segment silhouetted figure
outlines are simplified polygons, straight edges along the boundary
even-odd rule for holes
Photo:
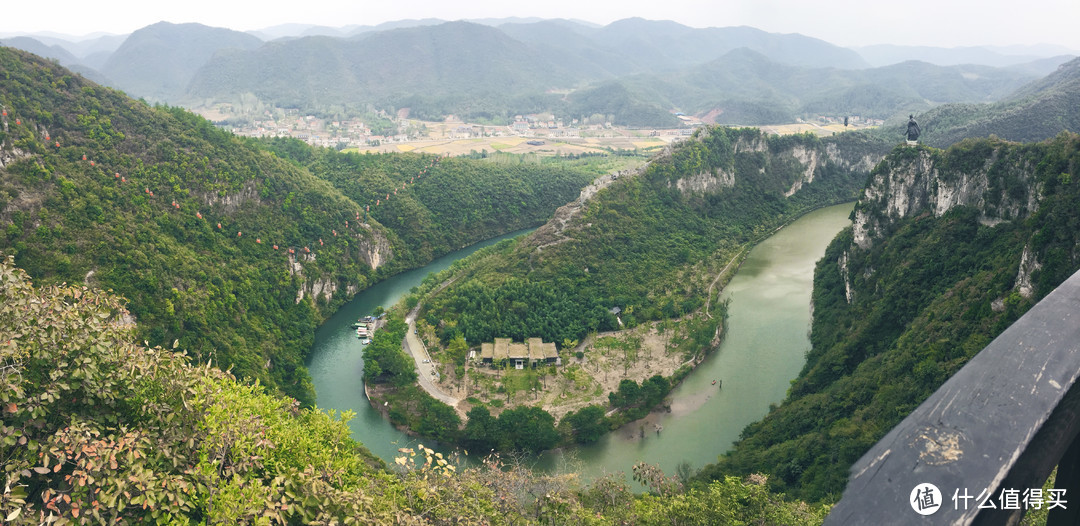
[[[921,133],[921,129],[917,123],[914,119],[913,115],[909,115],[909,121],[907,127],[906,138],[907,136],[907,143],[910,145],[915,145]]]

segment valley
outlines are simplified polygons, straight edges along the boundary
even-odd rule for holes
[[[457,19],[369,26],[241,31],[197,23],[157,22],[124,35],[68,40],[58,35],[3,34],[0,53],[0,523],[367,524],[822,524],[860,457],[1024,313],[1080,268],[1080,60],[1060,45],[1003,48],[845,47],[801,34],[625,17],[603,25],[568,19]],[[350,324],[369,313],[381,315],[378,329],[361,341]],[[922,126],[918,140],[903,141],[908,114]],[[1034,509],[1024,524],[1042,524],[1046,514]],[[1040,474],[1030,484],[1067,484]]]

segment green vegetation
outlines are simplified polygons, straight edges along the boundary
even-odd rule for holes
[[[987,177],[984,209],[959,206],[936,218],[928,207],[902,219],[890,218],[882,207],[888,196],[860,201],[856,209],[883,220],[883,232],[866,251],[855,246],[851,229],[835,238],[815,270],[813,346],[804,369],[792,385],[787,399],[764,419],[747,427],[733,451],[702,472],[702,478],[720,480],[725,475],[756,472],[772,473],[771,487],[808,501],[833,501],[841,495],[852,463],[1005,328],[1080,267],[1075,247],[1080,243],[1080,187],[1076,184],[1080,155],[1080,136],[1063,134],[1047,142],[1025,145],[992,140],[968,141],[945,152],[899,147],[875,171],[878,189],[889,176],[912,177],[904,171],[911,156],[928,155],[943,181],[951,177],[949,167],[968,170],[968,177]],[[1020,211],[1020,216],[992,227],[982,224],[983,216],[1002,217],[1010,214],[998,206],[994,196],[1009,195],[1014,181],[1022,181],[1018,200],[1039,189],[1037,210]],[[1031,293],[1026,297],[1017,281],[1024,247],[1041,267],[1030,272]],[[845,285],[852,286],[853,300],[848,303]]]
[[[6,524],[90,524],[119,522],[185,524],[546,524],[572,522],[598,526],[671,524],[708,525],[720,520],[793,524],[820,524],[828,508],[788,502],[766,490],[760,475],[745,481],[733,478],[689,490],[647,465],[636,469],[655,489],[655,494],[635,496],[620,477],[611,476],[585,488],[569,476],[543,476],[491,456],[478,468],[465,468],[424,447],[402,449],[396,474],[351,438],[346,422],[352,414],[336,415],[301,408],[295,400],[277,397],[215,368],[189,362],[182,352],[134,344],[133,329],[125,324],[123,303],[109,294],[79,286],[32,286],[26,273],[15,268],[10,257],[0,263],[0,457],[4,482],[0,500],[0,516]],[[531,414],[522,410],[516,423],[527,424]]]
[[[585,170],[567,168],[564,163],[520,164],[500,164],[460,159],[444,159],[438,162],[435,156],[411,154],[342,154],[329,149],[314,149],[295,139],[273,139],[265,143],[270,150],[305,167],[312,173],[330,182],[346,196],[363,207],[370,205],[370,216],[392,231],[396,268],[410,268],[421,265],[440,255],[503,233],[534,226],[546,220],[554,209],[574,198],[582,187],[593,179],[593,175]],[[403,183],[408,185],[408,191],[401,191]],[[380,207],[374,204],[381,199]]]
[[[1061,132],[1080,130],[1080,68],[1080,58],[1064,63],[1055,73],[1026,85],[998,102],[987,104],[945,104],[916,116],[924,132],[919,141],[933,146],[945,148],[966,138],[995,136],[1014,141],[1033,142],[1049,139]],[[892,121],[875,133],[895,142],[902,137],[907,118],[904,114],[904,119]]]
[[[240,139],[181,109],[147,106],[22,52],[0,48],[0,104],[5,112],[6,131],[0,132],[0,248],[42,283],[85,283],[110,289],[128,300],[128,308],[139,323],[139,338],[153,345],[177,341],[195,357],[311,404],[315,398],[303,360],[311,345],[315,326],[357,290],[467,244],[540,222],[592,177],[584,170],[569,170],[550,165],[527,165],[505,169],[479,161],[447,160],[404,191],[399,188],[433,160],[424,156],[357,156],[315,149],[293,140],[269,144],[272,154],[256,141]],[[372,195],[389,193],[400,190],[389,204],[377,208],[367,225],[357,222]]]
[[[712,128],[652,161],[641,175],[618,179],[586,204],[564,228],[560,219],[514,245],[472,257],[462,276],[444,291],[425,300],[422,315],[430,326],[452,327],[439,334],[444,343],[459,332],[470,342],[492,341],[496,337],[509,337],[517,341],[539,336],[545,341],[581,340],[588,332],[618,329],[612,307],[622,308],[622,320],[629,328],[643,322],[682,316],[702,308],[710,280],[745,246],[803,212],[827,204],[851,199],[866,177],[843,166],[882,150],[881,144],[846,134],[824,140],[810,135],[769,137],[756,130]],[[831,146],[841,153],[809,169],[796,158],[793,151],[823,152]],[[710,190],[679,189],[679,184],[692,185],[695,177],[713,182]],[[815,179],[788,198],[784,195],[810,171]],[[699,344],[710,340],[717,327],[701,326]],[[720,187],[721,176],[734,178],[734,187]],[[733,145],[741,145],[737,155]]]

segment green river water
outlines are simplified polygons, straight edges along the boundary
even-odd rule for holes
[[[746,425],[766,415],[770,404],[781,402],[789,386],[802,367],[809,347],[810,301],[814,266],[833,237],[848,224],[853,203],[819,209],[800,218],[754,247],[745,262],[724,290],[724,297],[731,299],[726,333],[721,346],[672,392],[671,413],[653,413],[641,423],[635,423],[609,434],[596,444],[548,453],[529,461],[539,470],[573,470],[588,480],[609,472],[627,472],[639,461],[657,464],[670,475],[683,460],[696,469],[713,461],[731,446]],[[316,389],[319,408],[356,411],[357,417],[350,423],[354,437],[377,455],[391,463],[398,448],[418,442],[395,429],[371,408],[364,396],[362,381],[362,346],[349,324],[378,306],[391,306],[430,272],[438,272],[473,251],[528,231],[522,231],[495,238],[444,256],[425,267],[400,274],[362,292],[318,329],[308,366]],[[664,428],[659,434],[653,430],[656,423]]]

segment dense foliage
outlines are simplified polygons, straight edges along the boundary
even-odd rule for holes
[[[126,298],[132,315],[139,320],[139,337],[153,345],[177,341],[193,355],[311,404],[315,398],[304,363],[317,323],[355,292],[390,274],[419,265],[465,244],[540,222],[591,177],[583,172],[533,165],[505,169],[481,161],[449,160],[408,189],[399,188],[433,158],[415,155],[363,157],[313,149],[298,141],[274,144],[276,156],[256,142],[237,138],[198,117],[177,108],[150,107],[17,50],[0,48],[0,104],[4,126],[0,132],[0,248],[36,278],[48,283],[85,283],[110,289]],[[360,220],[372,195],[396,190],[399,195],[365,222]]]
[[[521,341],[532,336],[559,343],[581,339],[588,333],[619,328],[611,309],[619,306],[623,323],[632,326],[645,321],[681,316],[703,307],[709,283],[743,246],[800,214],[816,207],[853,198],[866,176],[841,163],[864,158],[875,159],[883,145],[848,134],[822,140],[811,135],[769,137],[757,130],[712,128],[677,146],[671,153],[655,158],[641,174],[618,179],[584,204],[577,216],[569,220],[561,217],[519,243],[474,259],[463,278],[425,302],[424,318],[433,326],[452,327],[439,335],[449,341],[459,330],[469,342],[491,341],[498,336]],[[825,162],[807,167],[796,156],[796,152],[814,152]],[[708,342],[717,327],[699,327],[703,341]],[[708,191],[690,188],[694,181],[712,181]],[[727,176],[735,181],[729,188],[717,182]],[[832,147],[841,153],[829,158],[823,152]],[[813,183],[801,183],[807,173],[813,173]]]
[[[6,223],[0,246],[33,276],[47,283],[88,283],[111,289],[127,298],[130,312],[140,321],[140,337],[157,345],[175,340],[200,358],[281,389],[309,404],[314,398],[302,360],[312,340],[321,305],[309,298],[296,301],[305,278],[328,280],[340,288],[369,286],[374,271],[356,254],[361,244],[374,244],[378,230],[355,229],[325,246],[314,246],[360,209],[328,184],[241,141],[183,110],[151,107],[91,83],[60,68],[9,49],[0,49],[0,99],[7,131],[0,135],[0,217]],[[286,255],[287,248],[315,247],[303,263],[303,277],[291,265],[302,256]]]
[[[716,520],[794,524],[820,524],[826,508],[787,503],[767,491],[760,476],[744,481],[733,478],[687,491],[654,469],[636,468],[657,493],[636,497],[620,477],[610,477],[584,488],[571,477],[537,475],[493,457],[477,468],[464,468],[424,447],[402,449],[397,475],[350,438],[346,420],[312,409],[300,409],[296,401],[267,394],[258,385],[245,385],[218,369],[188,362],[181,352],[132,344],[133,328],[125,324],[123,303],[108,294],[79,286],[32,286],[26,273],[13,267],[11,258],[0,262],[0,474],[4,478],[0,501],[0,519],[6,524],[166,523],[171,524],[546,524],[571,522],[599,526],[622,524],[717,524]]]
[[[581,188],[594,177],[586,171],[548,163],[499,164],[458,159],[439,159],[434,156],[413,154],[372,154],[340,153],[330,149],[314,149],[295,139],[271,139],[265,145],[280,156],[295,161],[331,183],[349,198],[365,207],[370,206],[370,216],[394,232],[395,266],[413,267],[421,265],[440,255],[503,233],[537,225],[548,219],[555,208],[576,197]],[[400,191],[405,183],[409,191]]]
[[[988,177],[984,208],[959,206],[936,218],[929,209],[892,221],[873,199],[863,199],[856,207],[886,219],[887,226],[868,251],[857,248],[849,229],[835,239],[816,268],[813,301],[812,349],[806,364],[784,403],[762,420],[747,427],[734,451],[703,472],[705,478],[758,471],[771,473],[773,487],[808,500],[835,500],[844,488],[849,468],[863,453],[1027,309],[1080,267],[1080,220],[1078,172],[1080,165],[1080,136],[1064,134],[1048,142],[1027,145],[988,140],[968,141],[945,152],[931,152],[935,169],[944,177],[952,177],[948,167],[977,166],[967,175]],[[986,216],[1001,217],[995,198],[1022,179],[1019,196],[1038,190],[1037,212],[990,227],[981,221]],[[1025,247],[1041,267],[1030,273],[1031,296],[1021,293],[1020,264]],[[883,161],[880,176],[887,177],[891,166],[903,166],[903,157],[919,155],[920,149],[900,148]],[[853,300],[847,301],[845,276],[849,276]]]

